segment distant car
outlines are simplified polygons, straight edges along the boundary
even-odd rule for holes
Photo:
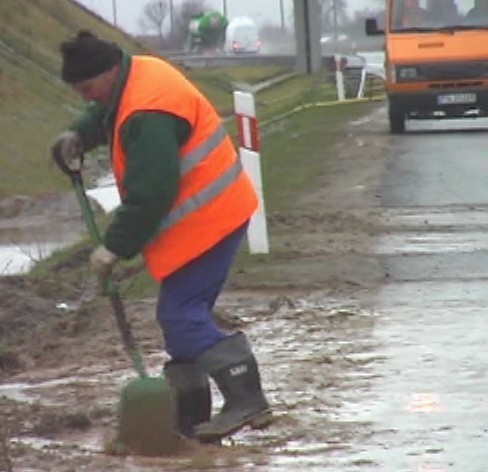
[[[244,17],[236,17],[232,19],[226,29],[225,37],[225,52],[234,54],[245,53],[258,53],[261,47],[261,43],[257,26],[251,18],[243,16]]]

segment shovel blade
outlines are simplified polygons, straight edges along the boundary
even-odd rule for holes
[[[170,388],[164,377],[145,377],[136,379],[127,385],[122,391],[119,406],[119,424],[117,442],[128,453],[147,456],[161,456],[174,454],[178,450],[179,438],[177,431],[177,420],[175,404]]]

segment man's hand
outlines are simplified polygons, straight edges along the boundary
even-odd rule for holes
[[[100,287],[103,291],[105,287],[107,279],[110,275],[118,259],[117,255],[113,253],[106,248],[102,245],[96,249],[92,252],[90,259],[90,263],[92,268],[97,274],[99,279]]]
[[[83,152],[83,147],[80,136],[77,132],[68,130],[62,133],[57,137],[51,149],[53,159],[60,169],[64,172],[75,171],[79,171],[81,167],[81,160]]]

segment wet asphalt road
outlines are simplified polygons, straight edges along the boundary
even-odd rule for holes
[[[381,198],[387,230],[379,240],[376,249],[389,280],[371,304],[379,315],[374,335],[379,347],[377,353],[385,360],[376,364],[367,400],[363,405],[363,418],[372,421],[374,433],[365,445],[366,455],[377,463],[377,470],[401,472],[484,472],[488,470],[488,145],[488,120],[449,122],[408,122],[406,135],[395,137],[391,151],[394,157],[382,181]]]
[[[387,278],[378,292],[361,293],[348,310],[343,311],[345,301],[303,295],[277,308],[274,314],[252,316],[248,330],[255,344],[265,377],[267,391],[282,422],[263,435],[244,434],[239,441],[267,449],[266,462],[247,466],[252,471],[368,472],[484,472],[488,470],[488,173],[488,120],[472,121],[408,123],[408,134],[392,138],[390,165],[384,173],[379,190],[383,230],[374,249]],[[386,115],[379,115],[387,134]],[[243,302],[243,312],[251,304]]]

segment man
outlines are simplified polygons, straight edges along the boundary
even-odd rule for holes
[[[428,21],[433,22],[434,24],[438,23],[442,26],[446,24],[455,24],[459,22],[461,18],[459,14],[457,6],[453,0],[428,0],[427,5],[426,13]]]
[[[426,12],[419,4],[419,0],[400,0],[395,3],[394,22],[395,26],[399,26],[405,28],[422,26],[426,19]]]
[[[257,197],[216,112],[205,97],[176,69],[157,57],[124,54],[117,45],[101,40],[88,31],[80,31],[76,37],[61,44],[63,79],[89,104],[83,116],[57,138],[52,149],[53,156],[65,166],[77,166],[82,153],[107,142],[110,146],[112,167],[121,201],[99,247],[91,255],[91,264],[103,282],[119,259],[129,259],[142,252],[148,271],[160,284],[157,308],[157,319],[163,331],[166,350],[172,359],[165,366],[165,373],[176,394],[180,431],[187,436],[195,436],[203,442],[215,442],[247,425],[256,428],[266,427],[271,421],[271,411],[262,391],[257,363],[244,333],[225,333],[213,322],[212,309],[227,276],[230,265],[246,230],[250,217],[257,207]],[[224,407],[212,418],[208,375],[213,378],[224,397]]]

